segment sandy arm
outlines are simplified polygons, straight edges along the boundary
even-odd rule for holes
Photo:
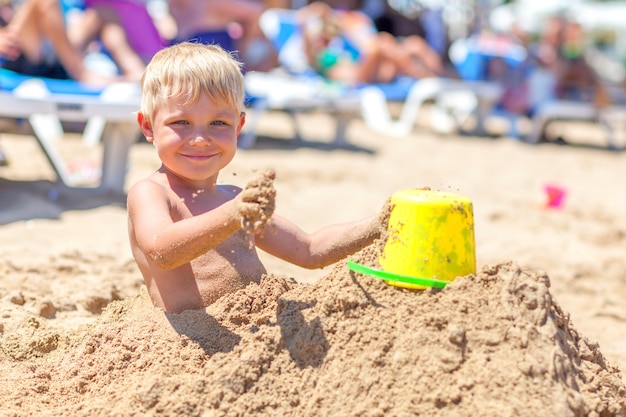
[[[215,207],[200,214],[180,219],[172,218],[175,211],[164,186],[152,181],[146,180],[132,187],[128,195],[128,207],[129,217],[136,244],[144,255],[160,268],[167,270],[174,269],[195,259],[216,247],[242,228],[250,233],[260,232],[273,214],[274,206],[273,172],[262,174],[249,182],[243,191],[233,187],[233,196],[222,196],[222,204],[217,203]]]
[[[307,233],[285,218],[274,215],[263,233],[256,236],[256,243],[259,248],[279,258],[299,266],[310,269],[321,268],[341,260],[374,242],[381,235],[382,225],[380,216],[373,216],[351,222],[331,225],[320,229],[312,233]]]
[[[173,269],[191,261],[201,255],[214,248],[238,230],[241,226],[234,201],[228,201],[214,209],[197,216],[182,219],[177,221],[173,220],[170,213],[172,209],[159,185],[149,181],[145,181],[135,185],[128,194],[128,204],[129,220],[134,231],[136,244],[145,256],[160,268],[167,270]]]

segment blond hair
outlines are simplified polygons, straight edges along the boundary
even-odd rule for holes
[[[141,80],[142,94],[140,109],[146,119],[151,123],[157,108],[171,98],[184,98],[186,106],[196,103],[202,93],[208,94],[213,99],[222,98],[239,113],[244,112],[244,81],[241,69],[242,64],[229,53],[219,46],[188,42],[183,42],[163,49],[156,53],[146,68]]]

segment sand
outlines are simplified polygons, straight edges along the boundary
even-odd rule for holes
[[[152,307],[128,248],[124,197],[96,196],[83,192],[60,193],[50,181],[53,175],[31,137],[2,134],[0,140],[12,163],[0,170],[0,322],[0,416],[82,416],[173,415],[199,416],[280,415],[309,416],[334,415],[537,416],[626,416],[626,302],[626,195],[619,184],[626,154],[605,150],[597,126],[571,123],[560,127],[577,145],[528,145],[510,140],[434,134],[419,125],[409,137],[392,138],[370,132],[357,120],[347,133],[354,147],[339,150],[328,145],[333,123],[326,115],[303,115],[305,137],[317,142],[298,146],[283,139],[292,133],[282,114],[264,117],[260,130],[268,135],[253,150],[241,150],[221,180],[243,186],[256,172],[275,171],[276,210],[307,230],[376,213],[395,190],[425,187],[469,196],[474,206],[478,273],[459,278],[442,290],[415,291],[391,286],[377,279],[349,271],[344,261],[322,270],[304,270],[261,254],[270,273],[262,282],[225,297],[206,309],[168,315]],[[85,148],[76,136],[70,135],[59,145],[77,173],[90,181],[99,149]],[[158,166],[153,146],[138,143],[132,150],[128,185]],[[545,186],[553,183],[567,191],[560,207],[547,207]],[[357,261],[375,267],[381,247],[379,242],[354,255]]]

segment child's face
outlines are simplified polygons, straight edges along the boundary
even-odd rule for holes
[[[220,170],[233,160],[237,146],[237,138],[245,121],[245,113],[240,114],[221,98],[213,100],[206,94],[202,94],[196,103],[185,106],[183,98],[174,98],[158,108],[154,115],[151,126],[141,113],[138,116],[138,121],[148,142],[153,142],[165,169],[186,181],[193,182],[201,182],[208,179],[215,181]]]

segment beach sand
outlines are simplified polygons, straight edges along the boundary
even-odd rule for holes
[[[464,195],[473,202],[478,273],[459,278],[443,290],[414,291],[391,286],[379,280],[349,271],[344,262],[319,270],[304,270],[260,253],[270,273],[262,282],[223,298],[205,310],[168,315],[152,307],[128,248],[124,196],[97,196],[82,191],[64,193],[55,188],[52,171],[31,136],[1,134],[0,141],[12,164],[0,168],[0,380],[0,416],[70,416],[181,415],[189,416],[298,415],[569,416],[626,416],[626,196],[620,182],[626,161],[626,154],[604,150],[600,128],[582,123],[558,125],[575,145],[529,145],[512,140],[435,134],[419,125],[411,135],[399,138],[372,133],[357,119],[347,131],[352,147],[337,149],[329,144],[334,123],[325,113],[302,116],[304,136],[314,142],[299,145],[285,139],[292,134],[284,114],[265,115],[258,130],[264,135],[253,150],[241,150],[221,176],[221,182],[243,185],[257,172],[275,170],[276,211],[310,232],[329,223],[353,220],[379,211],[394,191],[423,187]],[[77,176],[92,181],[100,148],[86,148],[75,134],[58,143]],[[140,142],[132,148],[127,185],[147,175],[159,165],[152,145]],[[375,267],[380,251],[380,241],[354,256],[358,261]],[[546,207],[548,185],[556,185],[567,192],[560,207]]]

